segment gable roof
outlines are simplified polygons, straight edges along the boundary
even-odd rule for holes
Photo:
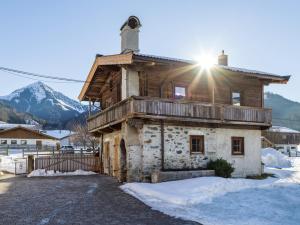
[[[129,65],[135,63],[146,63],[146,62],[167,64],[171,64],[179,66],[186,66],[188,65],[201,67],[198,61],[191,60],[187,60],[167,57],[150,55],[130,52],[129,53],[110,55],[102,56],[104,55],[97,55],[93,64],[78,98],[81,101],[88,100],[86,94],[88,90],[90,84],[93,83],[93,79],[99,66],[103,68],[110,66],[119,66]],[[284,75],[284,76],[271,73],[234,67],[225,66],[219,65],[215,65],[210,69],[215,70],[222,70],[229,71],[233,73],[237,73],[240,75],[266,80],[270,83],[287,83],[290,78],[290,75]]]
[[[19,126],[0,131],[0,138],[14,138],[19,139],[17,138],[32,139],[49,139],[56,140],[58,139],[52,136],[48,135],[47,135],[36,130],[33,130],[25,127]],[[16,133],[18,130],[23,132],[24,135],[24,132],[28,134],[30,133],[31,135],[27,137],[21,136],[23,137],[18,137],[18,134]]]

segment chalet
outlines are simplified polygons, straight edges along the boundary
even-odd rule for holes
[[[25,147],[23,148],[29,147],[56,146],[58,142],[59,141],[55,138],[51,136],[42,133],[37,130],[36,130],[21,126],[17,126],[8,129],[2,130],[0,132],[0,148],[7,147]]]
[[[97,55],[79,96],[79,101],[89,101],[91,106],[94,102],[100,103],[102,110],[88,118],[88,130],[101,139],[102,147],[101,158],[103,162],[103,169],[104,173],[117,177],[121,180],[134,181],[149,181],[152,174],[161,171],[179,171],[204,169],[209,159],[223,158],[232,163],[235,168],[234,176],[243,177],[261,173],[261,160],[260,156],[261,140],[261,131],[270,127],[272,123],[272,113],[271,109],[264,108],[264,86],[273,83],[286,84],[290,76],[281,76],[269,73],[232,67],[228,66],[228,56],[222,52],[218,59],[219,63],[209,68],[202,67],[198,62],[143,54],[139,53],[139,32],[141,24],[137,17],[131,15],[121,28],[121,53],[113,55]]]
[[[262,131],[262,146],[265,147],[272,147],[276,149],[285,154],[289,154],[294,153],[297,151],[298,147],[300,144],[300,132],[289,128],[278,126],[273,126],[267,130]]]

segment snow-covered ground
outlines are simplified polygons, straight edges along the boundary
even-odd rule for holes
[[[91,171],[77,170],[73,172],[62,172],[50,170],[46,171],[45,169],[38,169],[31,172],[31,173],[26,176],[29,177],[33,177],[50,176],[67,176],[84,175],[93,175],[97,173]]]
[[[292,158],[290,159],[284,158],[291,161],[291,167],[279,168],[269,167],[265,167],[265,172],[274,174],[277,177],[270,177],[263,180],[241,179],[236,179],[232,178],[228,179],[217,177],[206,177],[161,183],[157,184],[141,183],[129,183],[121,186],[121,189],[139,199],[151,207],[164,213],[169,215],[199,222],[205,225],[280,225],[293,225],[300,224],[300,158]],[[281,156],[274,156],[275,161],[283,163]],[[269,163],[275,163],[269,158]]]

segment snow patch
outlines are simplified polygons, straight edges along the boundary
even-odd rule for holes
[[[97,173],[91,171],[77,170],[73,172],[61,172],[52,170],[38,169],[31,172],[31,173],[26,176],[29,177],[33,177],[56,176],[68,176],[85,175],[93,175]]]
[[[205,177],[174,181],[155,184],[143,183],[129,183],[121,186],[120,188],[127,193],[137,198],[154,209],[162,212],[171,216],[178,217],[188,220],[192,220],[207,225],[250,225],[254,224],[267,225],[279,225],[284,224],[291,225],[298,224],[300,220],[300,216],[295,210],[300,203],[300,158],[293,158],[290,160],[292,167],[279,169],[280,168],[266,167],[265,172],[276,175],[263,180],[243,179],[212,177]],[[271,155],[278,155],[271,151]]]
[[[288,168],[292,166],[291,163],[291,162],[288,157],[281,153],[275,149],[271,148],[264,148],[266,149],[262,149],[262,161],[267,167],[284,168]]]

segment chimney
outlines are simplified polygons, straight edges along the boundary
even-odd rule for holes
[[[228,66],[228,55],[226,55],[225,56],[224,51],[223,49],[221,55],[218,56],[218,65]]]
[[[138,53],[139,51],[139,29],[141,26],[140,20],[135,16],[130,16],[125,22],[120,29],[121,31],[121,53],[125,53],[132,52]]]

